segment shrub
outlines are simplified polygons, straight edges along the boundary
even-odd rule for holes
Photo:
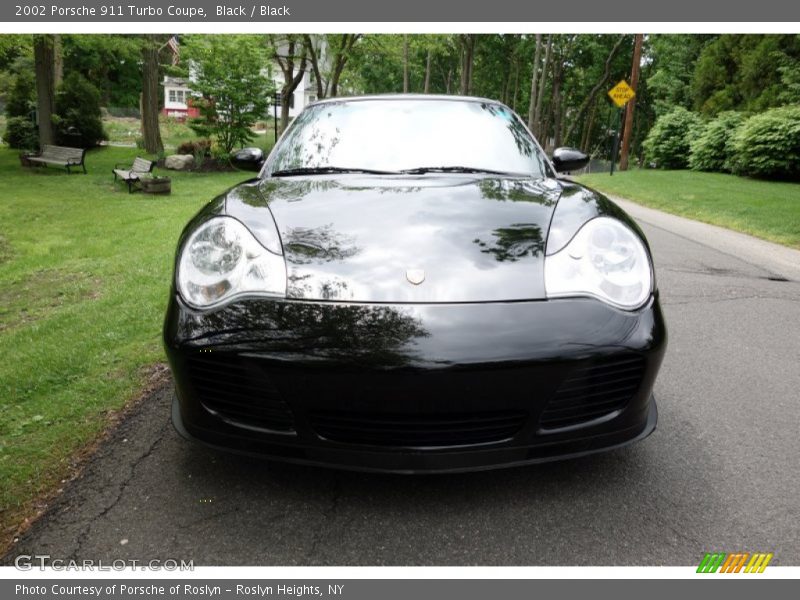
[[[78,73],[71,73],[63,81],[56,95],[56,114],[53,119],[56,133],[56,143],[60,145],[84,148],[93,147],[106,138],[102,125],[100,105],[100,92],[87,79]]]
[[[14,78],[13,83],[7,96],[5,110],[7,117],[24,117],[29,118],[35,109],[36,97],[36,93],[34,75],[30,72],[20,72]]]
[[[6,128],[5,139],[10,148],[32,151],[38,150],[38,129],[31,119],[26,117],[17,116],[8,119]]]
[[[734,150],[733,171],[738,174],[765,178],[800,179],[800,105],[790,105],[773,109],[751,117],[745,121],[734,136],[733,145]]]
[[[702,122],[698,116],[682,107],[676,107],[671,111],[658,118],[648,135],[643,144],[648,162],[655,162],[657,167],[668,169],[679,169],[687,167],[690,151],[689,142],[702,127]]]
[[[734,112],[723,112],[715,119],[707,123],[701,133],[690,142],[690,150],[689,165],[691,169],[701,171],[721,171],[730,172],[732,168],[732,161],[734,153],[733,143],[734,135],[746,118],[742,113]]]
[[[181,143],[177,148],[177,154],[190,154],[194,155],[196,159],[210,156],[211,152],[211,139],[199,139],[197,140],[191,140]]]

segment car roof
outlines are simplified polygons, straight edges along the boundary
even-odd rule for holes
[[[399,93],[393,93],[391,94],[380,94],[348,96],[338,96],[326,98],[309,103],[309,105],[341,102],[345,101],[349,102],[379,100],[404,100],[427,101],[452,101],[469,102],[490,103],[504,106],[500,101],[481,97],[438,94],[421,94]]]

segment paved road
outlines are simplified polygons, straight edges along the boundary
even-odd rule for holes
[[[21,553],[80,559],[157,558],[194,559],[195,564],[248,565],[330,564],[389,565],[696,564],[706,549],[774,551],[776,564],[800,564],[800,272],[800,255],[747,237],[634,207],[653,246],[670,336],[669,349],[655,390],[660,409],[660,427],[649,439],[630,448],[595,457],[512,470],[453,476],[407,477],[348,473],[273,464],[223,455],[186,444],[169,425],[170,390],[165,389],[145,401],[100,450],[89,466],[4,560]]]

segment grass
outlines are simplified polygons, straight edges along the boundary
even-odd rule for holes
[[[800,249],[800,184],[796,183],[755,180],[731,175],[690,171],[633,170],[617,173],[611,178],[607,173],[586,175],[576,178],[582,183],[601,191],[670,213],[721,226],[791,247]]]
[[[104,148],[90,151],[86,158],[89,174],[67,175],[62,169],[28,169],[20,167],[16,152],[0,147],[0,356],[0,514],[0,531],[7,535],[33,510],[36,499],[51,492],[71,472],[73,457],[99,436],[114,413],[143,390],[148,368],[164,359],[159,335],[167,299],[176,240],[184,224],[208,199],[249,176],[245,173],[171,173],[173,190],[170,196],[129,195],[121,184],[114,185],[111,169],[116,162],[130,162],[138,151],[132,148]]]

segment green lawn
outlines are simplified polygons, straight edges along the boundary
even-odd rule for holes
[[[800,248],[800,183],[791,183],[763,181],[722,174],[688,171],[632,170],[625,172],[586,175],[576,178],[582,183],[603,192],[625,198],[653,208],[746,233],[791,247]]]
[[[183,225],[208,199],[248,177],[248,173],[173,173],[172,196],[129,195],[122,184],[114,185],[111,170],[113,163],[131,161],[137,149],[106,148],[89,151],[86,161],[89,174],[67,175],[62,169],[28,169],[20,167],[16,152],[0,146],[0,356],[0,508],[0,553],[9,532],[33,510],[33,500],[52,491],[69,472],[72,458],[105,428],[111,412],[122,407],[143,389],[148,367],[163,360],[160,336],[176,242]]]

